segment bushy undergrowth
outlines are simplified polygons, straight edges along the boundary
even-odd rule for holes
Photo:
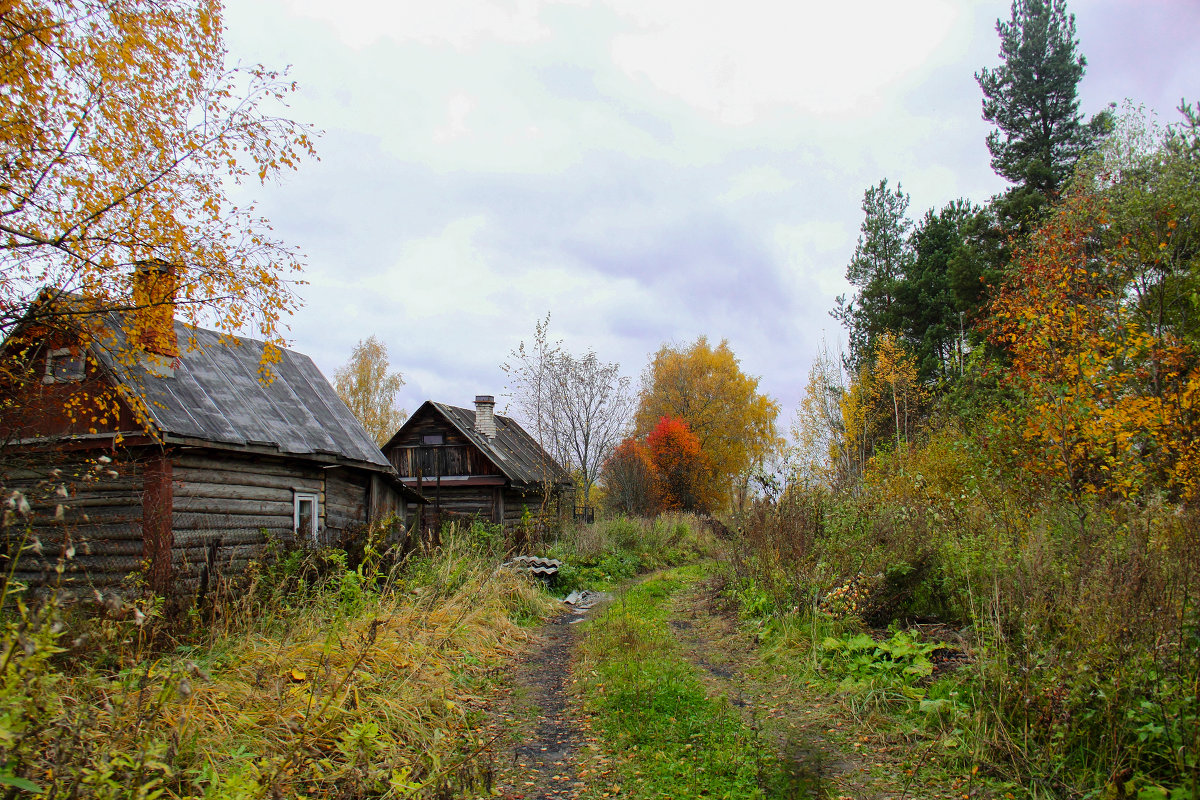
[[[98,597],[96,606],[67,608],[53,599],[32,605],[12,586],[4,598],[3,671],[0,687],[0,788],[45,798],[441,797],[490,787],[488,762],[475,757],[485,746],[477,703],[490,670],[526,637],[519,620],[550,614],[556,604],[525,577],[495,567],[470,531],[450,530],[438,551],[420,554],[388,569],[387,558],[371,557],[353,570],[338,551],[288,553],[251,577],[250,582],[181,617],[165,618],[157,600]]]
[[[849,629],[937,619],[966,630],[972,661],[956,674],[958,696],[975,698],[958,721],[984,771],[1040,797],[1200,798],[1200,514],[1195,509],[1152,500],[1105,503],[1060,495],[1005,465],[1001,456],[957,430],[944,430],[902,457],[878,458],[856,495],[791,488],[775,507],[759,509],[742,522],[745,547],[735,551],[736,591],[746,612],[760,620],[798,619],[797,631],[833,623]],[[794,646],[817,652],[827,643],[824,634],[795,637]],[[844,655],[854,650],[852,637],[838,646]],[[894,662],[872,651],[867,662]]]
[[[559,592],[566,592],[582,588],[605,588],[647,571],[689,563],[714,554],[717,548],[716,540],[703,520],[693,515],[664,515],[653,519],[620,517],[567,528],[549,551],[549,555],[565,562],[554,585]]]

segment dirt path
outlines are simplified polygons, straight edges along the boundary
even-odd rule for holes
[[[517,664],[498,707],[497,720],[503,731],[498,749],[497,786],[503,798],[533,800],[577,798],[584,785],[579,772],[585,749],[590,752],[588,727],[568,696],[572,655],[584,627],[579,623],[600,612],[600,605],[578,613],[569,611],[546,623],[536,639]]]
[[[755,640],[739,628],[736,606],[723,595],[721,581],[710,579],[697,584],[674,599],[671,626],[686,658],[697,667],[710,695],[725,695],[732,705],[741,709],[748,725],[755,730],[761,741],[775,752],[781,766],[771,785],[763,787],[769,797],[788,798],[814,798],[837,797],[836,785],[862,767],[828,740],[818,724],[813,724],[812,708],[796,708],[797,697],[790,690],[786,676],[775,673],[761,660]],[[875,796],[870,794],[853,794],[855,798]]]
[[[753,636],[740,626],[735,606],[722,593],[721,580],[711,578],[687,588],[671,599],[669,625],[686,658],[695,666],[711,697],[724,695],[777,758],[779,767],[763,790],[768,798],[806,798],[838,800],[905,800],[909,798],[961,798],[962,782],[941,780],[931,786],[923,776],[921,752],[929,742],[849,714],[838,697],[819,694],[765,661]],[[496,784],[501,796],[510,800],[544,800],[601,795],[612,781],[610,767],[570,692],[573,653],[589,625],[579,624],[603,610],[598,606],[582,614],[566,613],[547,623],[514,668],[494,706]]]

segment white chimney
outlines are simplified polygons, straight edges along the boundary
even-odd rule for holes
[[[478,395],[475,399],[475,420],[474,427],[477,432],[490,439],[496,436],[496,427],[494,413],[495,397],[486,395]]]

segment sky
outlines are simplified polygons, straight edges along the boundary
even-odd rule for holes
[[[306,257],[301,309],[290,321],[290,342],[332,378],[359,341],[374,334],[388,346],[391,367],[405,378],[399,404],[411,413],[427,398],[468,407],[476,394],[495,394],[503,409],[509,380],[501,367],[548,313],[550,337],[578,356],[591,349],[636,380],[659,347],[726,339],[743,367],[781,407],[784,429],[803,393],[810,364],[824,340],[834,349],[845,336],[830,315],[859,235],[863,191],[885,177],[911,195],[911,216],[961,197],[982,203],[1007,185],[991,171],[976,71],[999,63],[996,19],[1010,17],[1008,3],[923,0],[820,3],[803,0],[379,0],[226,0],[229,60],[285,67],[298,86],[287,114],[320,130],[319,159],[274,184],[243,189],[273,223],[276,234]],[[1200,100],[1200,2],[1073,0],[1081,51],[1089,62],[1079,93],[1085,115],[1131,98],[1172,123],[1181,97]]]

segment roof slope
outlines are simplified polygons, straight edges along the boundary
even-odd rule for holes
[[[496,432],[494,437],[486,437],[475,429],[475,411],[429,400],[425,405],[430,405],[438,411],[491,461],[496,465],[510,482],[519,486],[528,486],[548,481],[560,485],[572,483],[570,476],[514,419],[494,413]],[[414,412],[410,419],[418,417]]]
[[[333,461],[349,461],[390,473],[391,464],[309,357],[283,348],[280,361],[269,366],[274,379],[265,384],[259,374],[265,343],[257,340],[220,334],[174,321],[181,352],[172,377],[161,377],[138,365],[123,365],[102,349],[100,358],[124,383],[140,393],[155,426],[166,437],[190,438],[237,447],[266,447],[282,454],[324,456]]]

